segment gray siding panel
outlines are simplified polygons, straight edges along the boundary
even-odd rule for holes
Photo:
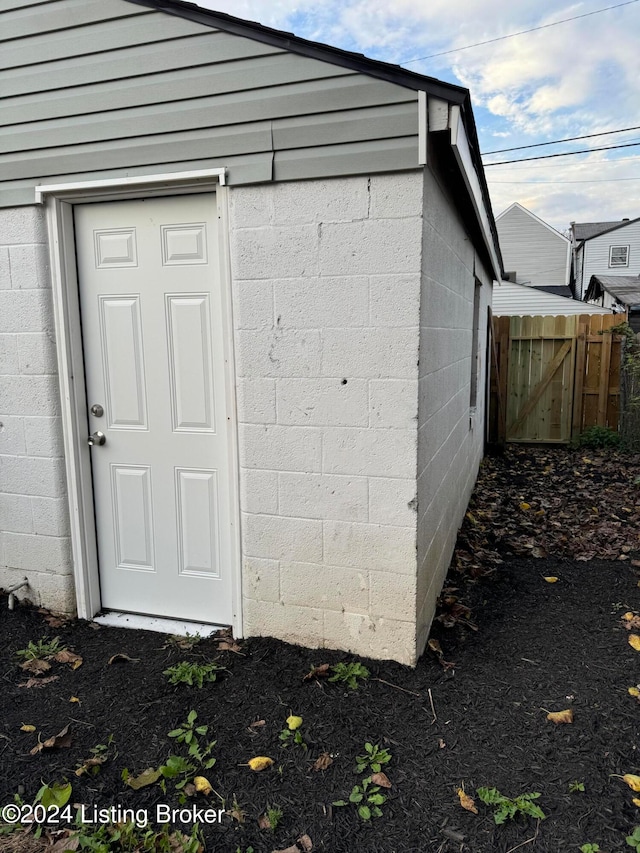
[[[0,94],[0,205],[33,204],[34,185],[227,166],[229,184],[402,170],[418,167],[416,91],[326,62],[300,55],[120,0],[60,0],[16,7],[12,0],[0,0],[12,10],[0,15],[0,32],[5,40],[0,61],[7,69]]]
[[[127,3],[122,0],[84,0],[80,3],[75,0],[60,0],[56,3],[17,9],[3,14],[0,41],[6,41],[27,36],[32,33],[46,33],[78,27],[88,23],[100,22],[114,18],[130,17],[147,13],[146,9]]]

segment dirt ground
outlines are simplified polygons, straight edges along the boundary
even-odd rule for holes
[[[517,449],[485,463],[461,533],[428,650],[414,670],[391,662],[361,661],[371,673],[355,690],[318,675],[305,679],[312,667],[356,660],[346,653],[304,649],[269,639],[252,639],[236,644],[223,636],[184,646],[160,634],[61,621],[27,606],[10,612],[0,599],[0,673],[2,680],[0,738],[0,804],[33,803],[41,787],[70,784],[73,814],[84,815],[84,845],[91,850],[90,820],[100,825],[99,809],[133,809],[143,823],[166,815],[166,807],[185,809],[168,823],[188,835],[199,821],[204,849],[221,853],[324,850],[333,853],[507,853],[516,849],[557,853],[597,844],[602,853],[632,849],[624,840],[640,822],[636,794],[621,776],[640,775],[640,702],[629,690],[640,683],[640,654],[628,642],[640,629],[630,617],[640,612],[639,459],[581,451]],[[214,766],[189,773],[187,787],[176,791],[176,779],[159,780],[135,790],[127,783],[146,770],[166,766],[170,754],[186,755],[187,746],[168,736],[193,712],[208,731],[195,737],[204,746],[213,740]],[[365,742],[384,748],[392,758],[382,766],[380,816],[365,821],[354,803],[336,807],[374,770],[356,771],[356,757],[365,753]],[[73,848],[76,825],[66,818],[45,828],[39,840],[21,830],[0,835],[0,851]],[[500,826],[476,791],[493,787],[509,798],[532,792],[546,819],[520,814]],[[83,660],[47,660],[51,668],[39,675],[24,671],[17,653],[33,641],[56,638]],[[163,671],[182,660],[224,666],[216,681],[201,688],[170,684]],[[280,735],[291,715],[300,716],[302,744],[283,745]],[[272,766],[255,773],[246,763],[257,755],[273,759]],[[190,790],[195,774],[205,776],[213,789],[209,794]],[[547,714],[572,710],[573,723],[553,723]],[[474,799],[477,814],[462,807],[459,789]],[[205,809],[224,810],[215,824],[202,821]],[[269,810],[282,812],[274,830],[264,818]],[[122,849],[112,836],[103,851]],[[169,850],[187,850],[175,837]],[[93,758],[103,762],[76,773]]]

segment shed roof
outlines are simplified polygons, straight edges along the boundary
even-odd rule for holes
[[[578,300],[564,296],[545,292],[538,288],[507,281],[502,281],[493,287],[492,298],[492,311],[495,316],[546,316],[596,314],[610,314],[612,310],[593,305],[588,305]]]
[[[586,296],[587,299],[596,298],[604,291],[608,292],[612,296],[619,302],[625,305],[636,305],[640,304],[640,276],[597,275],[593,275],[590,280]]]

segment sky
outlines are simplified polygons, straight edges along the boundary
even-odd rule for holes
[[[394,64],[469,88],[495,216],[516,200],[560,231],[566,231],[570,222],[609,221],[640,216],[640,0],[584,0],[578,3],[553,0],[199,0],[197,4]],[[487,152],[638,126],[637,130],[501,154]],[[586,149],[588,154],[492,166],[492,162]],[[538,30],[467,49],[458,48],[534,28]],[[596,152],[598,147],[634,143],[638,146]],[[575,19],[548,27],[569,17]]]

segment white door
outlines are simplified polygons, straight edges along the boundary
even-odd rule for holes
[[[91,450],[102,606],[108,609],[224,624],[232,623],[232,567],[230,487],[221,283],[219,270],[216,203],[215,194],[206,194],[77,205],[74,212],[88,409],[88,433],[103,433],[95,438]]]

